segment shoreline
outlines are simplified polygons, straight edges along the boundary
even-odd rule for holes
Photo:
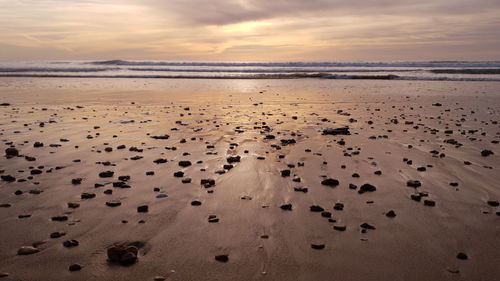
[[[14,182],[0,181],[0,204],[11,204],[0,211],[0,240],[0,271],[10,274],[4,280],[151,280],[159,274],[170,280],[383,280],[493,280],[500,272],[496,265],[499,258],[498,222],[500,209],[493,204],[500,199],[498,167],[499,85],[493,82],[448,82],[303,79],[293,80],[73,79],[0,78],[0,103],[10,103],[0,107],[1,174],[16,177]],[[138,263],[125,267],[107,262],[106,250],[115,243],[132,243],[139,246]],[[25,256],[16,255],[19,247],[36,245],[40,252]],[[349,134],[342,130],[336,135],[323,134],[324,129],[349,127]],[[13,145],[21,156],[5,158],[4,151]],[[78,247],[66,248],[62,242],[73,239],[79,241]],[[338,185],[321,184],[327,178],[338,180]],[[53,216],[69,216],[67,221],[52,221]],[[214,179],[215,185],[200,184],[201,179]],[[83,267],[77,272],[67,271],[75,263]],[[408,187],[408,181],[420,181],[421,187]],[[62,238],[49,238],[56,231],[66,233]],[[138,206],[148,205],[148,212],[138,212]],[[67,202],[79,203],[79,208],[68,208]],[[482,157],[482,150],[491,150],[494,154]],[[115,208],[105,204],[112,201],[121,202]],[[81,198],[84,193],[96,195],[88,199]],[[456,258],[461,252],[467,256],[467,260]],[[173,175],[178,171],[185,173],[181,178]],[[77,177],[82,179],[80,184],[72,184]],[[113,187],[113,182],[121,182],[122,187]],[[43,147],[35,147],[34,142],[44,143]],[[131,176],[126,180],[119,180],[118,176]],[[411,195],[420,195],[419,202]]]

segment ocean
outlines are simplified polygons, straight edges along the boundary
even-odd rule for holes
[[[419,80],[468,81],[500,81],[500,61],[431,61],[409,62],[200,62],[106,60],[108,61],[32,61],[0,62],[0,77],[17,77],[104,78],[153,78],[166,79],[170,78],[213,79],[290,79],[307,78],[330,79],[373,79],[396,80]]]

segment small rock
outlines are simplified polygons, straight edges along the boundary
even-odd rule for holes
[[[289,177],[291,173],[291,171],[289,170],[281,170],[281,172],[280,172],[282,177]]]
[[[324,129],[322,133],[324,135],[350,135],[349,128],[347,127],[344,127],[340,128],[332,128]]]
[[[387,212],[386,215],[387,217],[392,218],[396,217],[396,213],[392,210],[391,210]]]
[[[313,244],[315,243],[311,244],[311,248],[317,250],[321,250],[325,248],[325,244]]]
[[[137,207],[137,212],[144,213],[148,212],[149,210],[149,209],[148,205],[144,205]]]
[[[50,238],[54,239],[59,238],[65,235],[67,233],[61,232],[54,232],[50,234]]]
[[[121,206],[121,202],[117,200],[111,200],[113,201],[108,201],[104,204],[106,204],[106,206],[111,207],[116,207]]]
[[[229,261],[229,256],[227,255],[217,255],[216,257],[215,255],[215,260],[221,262],[225,263]]]
[[[347,227],[344,225],[336,225],[332,227],[334,228],[333,229],[337,231],[345,231]]]
[[[72,208],[73,209],[80,207],[80,204],[78,203],[68,202],[70,203],[67,203],[68,208]]]
[[[52,221],[66,221],[68,220],[68,216],[62,215],[64,216],[56,216],[51,218]]]
[[[37,248],[32,246],[22,246],[22,247],[18,249],[17,255],[29,255],[34,254],[40,252],[40,249]]]
[[[307,193],[308,192],[308,188],[302,187],[294,187],[294,191],[299,192]]]
[[[498,201],[494,200],[490,200],[486,202],[488,203],[487,204],[490,206],[494,207],[498,207],[500,204]]]
[[[99,173],[99,177],[104,178],[106,178],[113,177],[114,173],[113,171],[106,171]]]
[[[115,245],[107,249],[107,252],[108,260],[113,263],[118,263],[125,266],[130,265],[136,262],[137,262],[138,248],[134,246],[119,245]]]
[[[241,161],[241,157],[239,156],[231,156],[226,159],[228,163],[232,164],[231,163],[239,162]]]
[[[467,260],[468,258],[468,257],[465,253],[461,252],[459,252],[456,257],[458,259],[463,260]]]
[[[194,206],[198,206],[202,205],[202,202],[195,200],[191,202],[191,205]]]
[[[78,264],[73,264],[71,265],[70,265],[68,269],[69,269],[70,272],[79,271],[82,269],[82,266]]]
[[[5,156],[8,158],[15,157],[19,155],[19,151],[15,148],[9,148],[5,149]]]
[[[192,165],[193,164],[189,161],[179,161],[178,165],[181,167],[187,167]]]
[[[81,178],[75,178],[74,179],[73,178],[71,182],[73,185],[77,185],[81,184],[81,183],[83,179]]]
[[[359,226],[363,229],[373,230],[377,229],[373,226],[367,223],[364,223]]]
[[[408,180],[407,182],[407,186],[410,187],[412,187],[417,188],[421,186],[421,182],[417,180]]]
[[[314,205],[310,206],[310,211],[313,212],[323,212],[324,210],[323,208],[317,205]]]
[[[96,197],[96,194],[94,193],[82,193],[81,195],[81,199],[91,199]]]
[[[184,176],[184,172],[180,171],[176,171],[178,172],[174,172],[173,176],[176,177],[183,177]]]
[[[434,206],[436,205],[435,201],[431,200],[424,200],[424,205],[427,206]]]
[[[335,179],[329,178],[325,179],[320,183],[323,185],[329,186],[331,187],[335,187],[339,185],[339,181]]]
[[[491,155],[495,154],[490,150],[485,150],[481,151],[481,156],[486,157],[490,155]]]
[[[67,240],[63,242],[63,246],[67,248],[70,248],[75,247],[79,245],[79,242],[76,240]]]
[[[16,178],[10,175],[4,175],[0,176],[0,178],[4,181],[9,182],[13,182],[17,179]]]
[[[292,209],[292,204],[284,204],[279,207],[283,210],[291,211]]]
[[[366,192],[372,192],[376,191],[376,187],[370,184],[366,183],[367,184],[363,184],[358,191],[359,194],[362,194]]]

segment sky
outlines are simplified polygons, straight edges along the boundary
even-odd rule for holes
[[[375,61],[400,60],[408,61],[427,60],[500,60],[500,0],[290,0],[105,0],[0,0],[0,60],[83,60],[106,59],[217,61]]]

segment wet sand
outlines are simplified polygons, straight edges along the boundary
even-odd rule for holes
[[[201,80],[49,79],[5,78],[0,81],[0,176],[0,272],[1,280],[154,280],[222,280],[497,280],[500,242],[500,187],[499,160],[500,82],[438,82],[325,80],[313,79],[287,80]],[[137,259],[127,266],[108,260],[107,250],[114,245],[130,245],[138,249]]]

